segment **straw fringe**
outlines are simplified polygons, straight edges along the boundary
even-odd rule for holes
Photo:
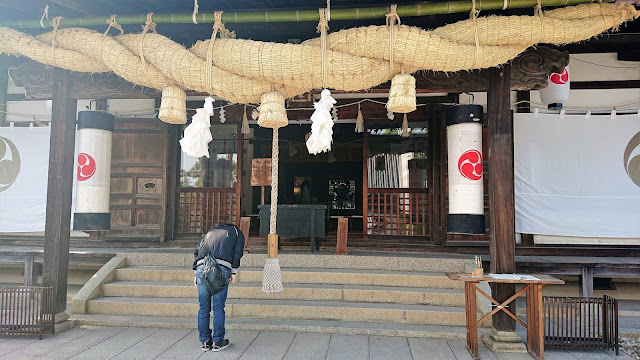
[[[360,108],[360,104],[358,104],[358,111],[357,115],[355,128],[355,132],[360,133],[364,132],[363,116]]]
[[[401,113],[406,113],[414,111],[417,107],[416,102],[416,80],[412,75],[404,74],[398,74],[392,78],[389,94],[389,98],[386,106],[389,111]]]
[[[247,109],[246,104],[244,107],[242,123],[241,128],[241,132],[246,135],[250,134],[250,128],[248,122],[247,113]]]

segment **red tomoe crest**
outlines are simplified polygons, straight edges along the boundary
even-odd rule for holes
[[[482,156],[480,152],[476,150],[468,150],[461,155],[458,161],[458,168],[462,176],[468,179],[473,180],[480,180],[482,177]]]
[[[96,163],[94,159],[89,154],[83,153],[78,154],[77,178],[78,181],[84,181],[89,179],[95,174],[96,170]]]
[[[559,85],[563,85],[567,83],[569,80],[569,75],[567,69],[565,68],[562,73],[553,73],[549,76],[549,80],[554,83]]]

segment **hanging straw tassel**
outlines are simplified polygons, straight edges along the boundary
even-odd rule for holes
[[[268,237],[268,255],[263,272],[262,292],[281,292],[283,289],[279,260],[277,256],[277,242],[278,244],[277,225],[278,180],[279,143],[278,131],[277,127],[273,129],[272,154],[272,184],[271,193],[270,216],[270,229]]]
[[[389,94],[389,98],[386,106],[389,111],[401,113],[406,113],[414,111],[416,108],[416,80],[412,75],[406,74],[398,74],[392,78]]]
[[[285,106],[285,100],[283,95],[276,91],[272,91],[262,95],[258,119],[258,125],[262,127],[271,128],[279,128],[287,125],[288,121]]]
[[[405,112],[403,119],[402,129],[401,134],[402,137],[408,137],[409,135],[408,124],[407,115]]]
[[[360,133],[362,133],[364,130],[363,120],[363,116],[361,112],[360,105],[359,103],[358,105],[358,112],[356,121],[355,132]]]
[[[169,86],[162,89],[162,98],[158,118],[162,121],[171,124],[185,124],[187,119],[186,106],[186,92],[178,86]]]
[[[249,133],[250,135],[250,128],[248,123],[247,110],[246,106],[245,104],[244,109],[242,123],[241,130],[242,134],[248,135]]]

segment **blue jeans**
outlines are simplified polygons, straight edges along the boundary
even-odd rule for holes
[[[202,277],[202,273],[204,265],[197,266],[196,275],[199,301],[198,322],[199,339],[202,343],[206,342],[211,339],[214,343],[223,339],[225,334],[225,312],[224,308],[227,297],[228,286],[218,294],[212,295]],[[219,266],[228,281],[230,276],[230,270],[223,266]],[[212,306],[213,301],[213,337],[210,327],[210,314]]]

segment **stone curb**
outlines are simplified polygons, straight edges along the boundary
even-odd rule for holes
[[[124,267],[127,261],[126,257],[121,257],[117,256],[108,261],[102,268],[98,270],[95,274],[78,292],[71,301],[70,313],[75,314],[87,314],[87,304],[89,300],[96,298],[101,295],[102,287],[104,283],[113,281],[115,278],[116,269]]]

